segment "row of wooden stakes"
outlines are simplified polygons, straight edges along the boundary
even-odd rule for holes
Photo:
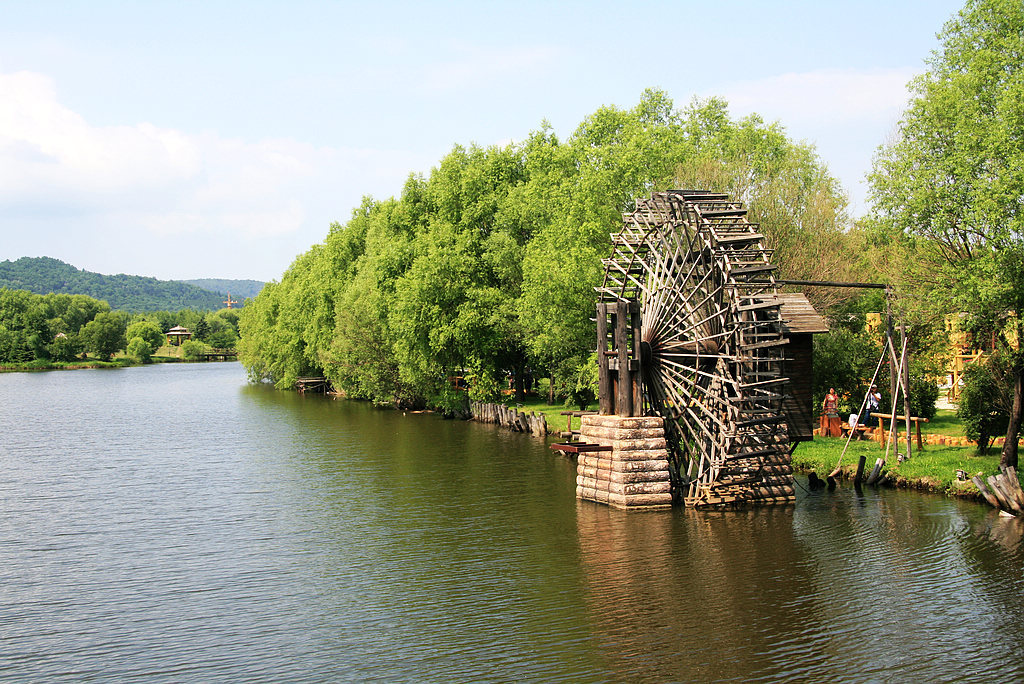
[[[517,409],[501,404],[478,402],[470,402],[470,409],[473,420],[488,423],[497,424],[517,432],[526,432],[536,435],[543,436],[547,434],[547,424],[545,416],[536,414],[532,411],[528,414],[521,412]]]
[[[987,486],[980,474],[973,477],[972,481],[984,497],[993,507],[1017,516],[1024,516],[1024,492],[1021,488],[1015,468],[1007,466],[1001,466],[1001,473],[987,477]]]

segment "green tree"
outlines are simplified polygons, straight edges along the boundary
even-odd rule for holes
[[[140,336],[136,336],[131,338],[127,345],[126,351],[129,356],[143,363],[148,363],[152,360],[153,348],[147,340]]]
[[[957,409],[957,415],[964,425],[967,438],[978,443],[979,451],[986,454],[993,437],[1006,430],[1012,408],[1012,396],[1013,370],[1008,356],[997,352],[984,364],[969,366],[964,375],[964,383]]]
[[[77,333],[73,334],[59,333],[49,347],[49,352],[50,358],[56,361],[69,362],[73,360],[81,353],[83,349]]]
[[[891,264],[903,287],[939,304],[946,311],[970,311],[976,324],[1001,333],[1009,323],[1018,340],[1024,339],[1024,209],[1020,199],[1024,194],[1024,6],[1017,0],[971,0],[939,33],[940,47],[928,61],[929,71],[909,84],[914,96],[900,123],[898,139],[880,151],[870,178],[878,239],[888,248]],[[1017,466],[1017,443],[1024,405],[1024,355],[1018,352],[1012,355],[1013,403],[1000,463]]]
[[[129,325],[124,336],[130,341],[137,337],[142,339],[149,345],[151,355],[157,349],[163,345],[165,341],[164,333],[156,323],[146,320],[139,320]]]
[[[202,342],[194,340],[187,340],[181,344],[182,357],[188,360],[194,360],[198,359],[200,355],[211,351],[210,346]]]
[[[225,309],[221,311],[209,314],[204,318],[209,330],[205,337],[205,341],[213,347],[218,348],[235,348],[238,338],[238,334],[236,324],[237,318],[233,316],[225,316],[230,310]]]
[[[774,179],[804,204],[770,224],[775,236],[802,235],[789,244],[824,243],[824,238],[842,240],[843,201],[813,150],[790,142],[778,125],[767,126],[759,119],[731,120],[723,103],[678,112],[663,91],[647,90],[633,109],[599,108],[563,143],[545,125],[523,142],[502,147],[455,146],[426,177],[410,175],[399,198],[377,201],[367,197],[345,224],[332,224],[325,240],[297,258],[278,283],[270,283],[239,314],[239,356],[253,381],[271,380],[280,388],[292,387],[296,376],[322,374],[350,396],[412,406],[429,405],[456,413],[467,393],[453,391],[451,378],[465,377],[473,399],[498,397],[509,374],[516,378],[517,395],[526,372],[556,374],[561,397],[589,391],[594,340],[594,288],[601,283],[602,259],[611,252],[610,234],[621,228],[622,212],[632,209],[636,197],[679,185],[682,170],[693,164],[753,159],[740,175],[751,178],[743,188],[759,188]]]
[[[95,318],[84,326],[80,335],[86,350],[97,355],[103,360],[108,360],[118,351],[126,347],[125,332],[126,327],[122,317],[113,312],[98,313]]]

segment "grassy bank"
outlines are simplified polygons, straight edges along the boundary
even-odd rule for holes
[[[143,365],[142,363],[128,356],[122,350],[107,362],[90,356],[66,362],[47,360],[35,360],[24,363],[10,363],[0,365],[0,372],[14,372],[56,370],[65,370],[107,368],[120,368]],[[186,361],[179,346],[162,346],[151,358],[150,363],[172,363]]]
[[[978,454],[976,447],[954,447],[927,445],[921,452],[914,448],[910,459],[898,463],[894,453],[890,450],[883,472],[890,484],[900,487],[942,491],[960,495],[977,495],[977,490],[971,482],[957,481],[957,469],[966,472],[968,477],[980,472],[987,476],[999,472],[999,452],[995,450],[986,455]],[[866,457],[865,475],[871,471],[877,459],[886,455],[877,441],[852,441],[843,456],[846,439],[816,437],[814,441],[801,443],[793,454],[793,466],[803,472],[814,472],[823,478],[840,464],[843,478],[853,480],[860,456]]]
[[[137,364],[127,358],[115,358],[108,361],[103,361],[98,359],[86,358],[67,362],[44,360],[35,360],[25,363],[11,363],[0,365],[0,372],[10,372],[56,370],[68,370],[92,368],[120,368]]]
[[[986,455],[978,454],[976,446],[961,447],[933,445],[925,445],[921,452],[916,449],[916,439],[911,458],[900,463],[891,449],[883,470],[887,484],[903,488],[912,488],[944,492],[960,496],[978,496],[977,488],[969,481],[957,481],[957,470],[966,472],[968,478],[978,473],[988,476],[999,472],[999,450],[994,448]],[[866,461],[866,473],[870,472],[877,459],[886,454],[877,441],[852,441],[843,456],[846,439],[816,437],[814,441],[801,443],[794,452],[793,463],[796,469],[803,472],[814,472],[823,478],[838,465],[842,466],[843,479],[852,480],[855,474],[858,460],[863,454]],[[545,416],[551,433],[556,434],[566,429],[567,419],[560,413],[577,408],[549,404],[540,396],[531,396],[518,405],[510,399],[506,402],[527,412],[531,411]],[[951,437],[964,435],[963,427],[957,418],[954,410],[940,409],[934,420],[921,427],[924,433]],[[579,429],[579,418],[573,418],[572,429]],[[595,404],[588,409],[596,410]]]

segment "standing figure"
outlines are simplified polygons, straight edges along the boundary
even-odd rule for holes
[[[868,393],[866,406],[868,414],[878,411],[880,407],[881,395],[876,385],[872,385]]]
[[[839,399],[835,392],[834,388],[830,388],[823,402],[823,411],[826,415],[831,416],[838,415],[838,401]]]

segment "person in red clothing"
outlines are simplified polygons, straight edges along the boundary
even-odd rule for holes
[[[838,415],[838,401],[839,399],[835,392],[834,388],[830,388],[823,402],[823,411],[827,416]]]

